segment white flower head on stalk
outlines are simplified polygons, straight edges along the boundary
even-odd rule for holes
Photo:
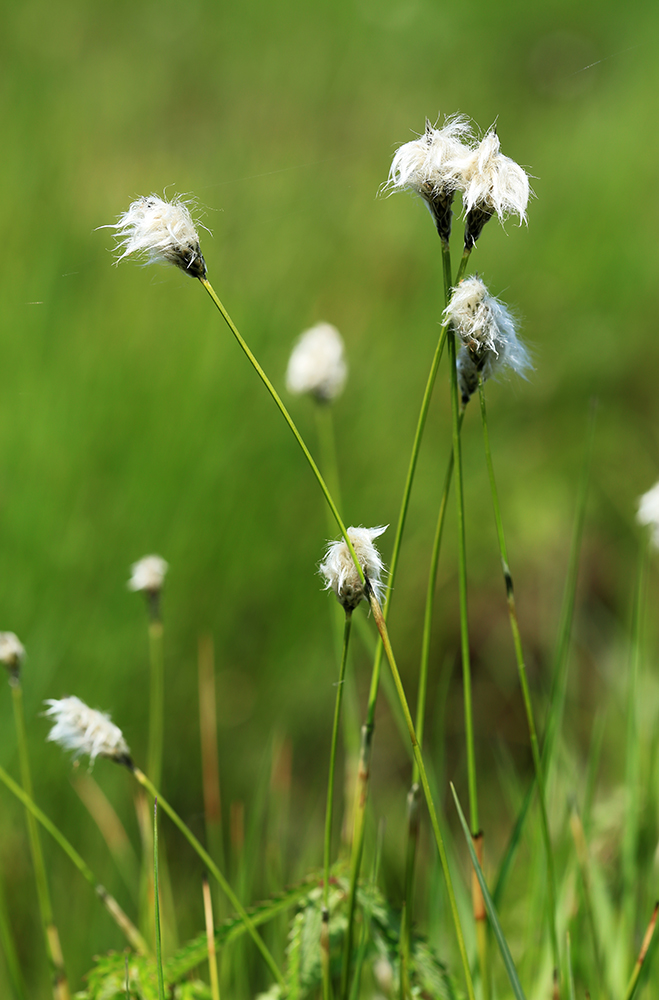
[[[2,632],[0,635],[0,662],[10,671],[10,676],[17,680],[22,664],[25,658],[25,650],[22,644],[16,635],[11,632]]]
[[[319,567],[319,574],[325,578],[325,589],[333,591],[346,612],[352,612],[363,599],[367,600],[366,587],[359,575],[351,553],[345,540],[341,538],[328,544],[324,560]],[[373,540],[383,534],[387,526],[379,526],[374,528],[348,527],[347,533],[353,546],[366,580],[379,602],[382,598],[382,585],[381,577],[385,566]]]
[[[465,246],[470,250],[479,237],[485,223],[496,214],[502,223],[510,215],[517,215],[520,225],[527,220],[526,213],[530,192],[529,178],[525,171],[514,161],[500,152],[500,141],[495,130],[491,129],[477,146],[455,164],[460,179],[458,186],[463,192],[463,200],[466,217]]]
[[[638,506],[637,519],[638,523],[651,528],[651,534],[652,542],[655,548],[659,549],[659,482],[639,498]]]
[[[294,394],[310,394],[320,402],[331,402],[342,392],[347,375],[347,366],[344,355],[344,345],[340,333],[333,325],[326,323],[319,323],[302,334],[296,343],[290,357],[286,374],[287,389]]]
[[[206,278],[206,265],[201,252],[199,237],[187,204],[178,197],[169,202],[153,194],[137,198],[118,219],[117,223],[104,228],[116,229],[118,257],[116,263],[131,255],[146,256],[146,263],[163,262],[175,265],[194,278]]]
[[[450,302],[444,313],[445,320],[450,322],[461,345],[457,361],[459,385],[463,407],[478,387],[479,376],[485,381],[508,367],[522,376],[531,365],[527,351],[518,338],[513,318],[503,303],[489,293],[483,281],[477,275],[462,281],[454,291]]]
[[[159,593],[162,589],[169,564],[161,557],[157,555],[148,555],[131,566],[131,576],[127,585],[130,590],[145,592],[151,594]]]
[[[448,242],[451,228],[451,205],[455,191],[460,188],[461,175],[454,165],[467,158],[471,148],[462,141],[471,137],[471,125],[465,117],[457,115],[447,119],[441,129],[434,127],[427,119],[425,132],[420,137],[401,146],[394,155],[386,187],[394,190],[409,189],[420,195],[427,204],[441,238]]]
[[[60,700],[50,699],[45,702],[49,707],[43,715],[53,719],[54,723],[47,739],[56,743],[65,750],[73,751],[74,759],[84,754],[89,756],[92,766],[97,757],[101,756],[110,758],[121,764],[132,766],[129,748],[120,729],[112,722],[108,714],[90,708],[77,697],[71,696]]]

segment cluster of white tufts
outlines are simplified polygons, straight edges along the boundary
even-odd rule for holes
[[[187,205],[179,197],[169,202],[155,195],[141,197],[132,203],[127,211],[120,216],[117,223],[104,228],[114,228],[117,232],[118,262],[130,255],[146,256],[146,263],[161,262],[175,265],[194,278],[206,278],[206,265],[201,252],[199,237]]]
[[[637,516],[637,520],[640,524],[651,528],[651,539],[655,548],[659,549],[659,482],[639,498]]]
[[[475,243],[486,221],[496,214],[502,223],[510,215],[517,216],[520,224],[525,221],[530,189],[528,175],[518,164],[500,152],[500,141],[494,129],[489,130],[480,142],[475,141],[470,121],[462,116],[455,116],[446,120],[443,128],[436,128],[427,120],[424,134],[400,147],[394,155],[386,187],[393,190],[408,189],[420,195],[429,207],[441,237],[447,240],[450,233],[450,205],[455,191],[462,192],[467,223],[464,242],[470,247]]]
[[[484,381],[507,368],[523,376],[525,372],[531,365],[527,351],[518,338],[513,318],[503,303],[489,293],[483,281],[477,275],[462,281],[454,291],[450,302],[444,313],[445,321],[450,322],[460,342],[460,349],[457,361],[459,388],[464,406],[478,387],[479,377]]]
[[[160,592],[163,586],[165,576],[168,569],[168,563],[161,557],[157,555],[150,555],[143,558],[131,566],[131,576],[127,585],[131,591],[140,591],[154,594]]]
[[[325,589],[333,591],[346,612],[353,611],[362,599],[367,599],[366,587],[360,576],[346,541],[343,538],[329,543],[324,560],[319,567],[319,573],[325,578]],[[381,577],[385,566],[373,540],[383,534],[387,526],[379,526],[374,528],[348,527],[347,532],[367,583],[380,603],[382,598],[382,584]]]
[[[56,743],[64,749],[73,751],[75,759],[84,754],[89,756],[92,765],[98,756],[107,757],[124,764],[130,764],[130,751],[121,731],[111,720],[108,714],[90,708],[74,695],[60,700],[50,699],[45,702],[49,707],[44,714],[55,721],[47,739]]]
[[[318,323],[303,333],[295,344],[289,360],[286,375],[287,390],[294,394],[310,394],[320,402],[331,402],[342,392],[347,376],[347,366],[344,356],[344,345],[339,331],[330,323]]]
[[[25,657],[25,651],[24,647],[16,635],[11,632],[2,632],[0,635],[0,663],[13,672],[18,671]]]

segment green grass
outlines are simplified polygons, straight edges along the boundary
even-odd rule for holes
[[[439,6],[426,1],[220,6],[209,2],[94,5],[34,0],[6,10],[1,41],[4,220],[0,354],[0,629],[15,630],[28,649],[23,686],[36,800],[133,917],[133,903],[101,837],[69,782],[70,765],[46,739],[41,700],[72,693],[113,714],[140,763],[148,749],[148,649],[141,601],[125,589],[131,562],[154,550],[172,564],[164,599],[166,687],[163,793],[200,837],[204,837],[196,686],[197,636],[210,631],[215,641],[225,846],[246,903],[271,892],[270,851],[277,847],[283,885],[321,866],[326,766],[336,674],[327,601],[315,572],[328,531],[320,496],[291,436],[198,285],[172,270],[111,265],[109,224],[137,193],[191,191],[206,214],[203,246],[213,285],[279,390],[291,345],[303,327],[325,318],[343,331],[352,373],[334,415],[346,523],[395,525],[419,403],[435,344],[443,301],[440,254],[424,208],[411,197],[377,198],[394,148],[440,112],[463,111],[485,126],[497,118],[503,148],[535,176],[529,229],[488,227],[472,263],[493,290],[515,306],[536,365],[528,380],[487,385],[490,432],[531,687],[542,734],[590,396],[600,400],[562,735],[552,802],[563,954],[568,923],[577,997],[591,981],[594,952],[580,877],[569,820],[575,795],[592,853],[592,890],[603,952],[621,901],[629,620],[636,569],[635,498],[658,478],[655,171],[658,18],[652,7],[555,3],[536,11],[517,3]],[[509,632],[476,406],[463,425],[473,688],[481,821],[487,832],[486,873],[492,882],[533,771]],[[466,873],[466,856],[446,777],[466,802],[456,587],[456,527],[450,503],[439,573],[424,740],[453,833],[455,868]],[[429,554],[450,440],[447,373],[442,363],[422,451],[389,623],[406,691],[415,692]],[[642,663],[638,680],[640,801],[637,860],[639,892],[633,942],[620,936],[602,975],[623,992],[656,895],[656,683]],[[6,901],[30,997],[49,995],[22,806],[3,794],[0,804],[0,857]],[[381,698],[373,758],[369,859],[379,817],[388,816],[380,874],[391,903],[400,902],[409,756],[386,702]],[[70,982],[79,989],[95,954],[123,948],[121,935],[54,844],[43,844]],[[523,899],[543,905],[541,876],[529,873],[542,848],[534,809],[502,900],[501,918],[528,998],[548,993]],[[162,816],[181,944],[204,927],[199,867]],[[280,826],[265,826],[273,739],[292,745],[288,807]],[[446,917],[431,891],[435,861],[426,825],[421,839],[416,909],[437,939]],[[94,774],[139,846],[129,777],[99,760]],[[16,777],[18,765],[9,688],[0,700],[0,764]],[[351,666],[363,712],[372,658],[355,631]],[[314,452],[318,452],[313,407],[284,398]],[[230,803],[244,803],[247,840],[242,857],[229,832]],[[595,730],[606,713],[598,767],[589,770]],[[266,942],[282,961],[282,926]],[[0,996],[10,991],[7,966],[0,957]],[[647,582],[650,608],[658,585],[652,562]],[[648,615],[647,665],[657,637]],[[268,984],[259,972],[244,996]]]

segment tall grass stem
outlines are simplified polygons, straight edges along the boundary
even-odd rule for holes
[[[159,1000],[165,1000],[165,995],[163,971],[160,911],[158,865],[158,821],[157,808],[157,796],[154,801],[153,829],[154,899],[154,915],[156,960]]]

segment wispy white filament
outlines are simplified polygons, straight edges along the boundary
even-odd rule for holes
[[[520,224],[526,221],[526,213],[530,192],[528,175],[517,163],[500,152],[500,141],[496,131],[492,130],[487,133],[479,144],[454,165],[459,177],[459,189],[463,191],[464,210],[468,213],[476,208],[497,216],[501,222],[510,215],[517,215]]]
[[[362,599],[366,599],[365,586],[360,577],[347,544],[343,538],[329,543],[324,560],[319,567],[319,572],[325,581],[325,589],[334,591],[335,595],[346,611],[353,611]],[[378,600],[382,599],[382,584],[381,577],[385,566],[373,541],[385,531],[387,526],[379,526],[374,528],[348,527],[347,532],[365,577]]]
[[[130,751],[121,731],[111,720],[109,715],[90,708],[77,697],[71,696],[60,700],[50,699],[45,702],[49,707],[44,714],[55,721],[47,739],[56,743],[65,750],[73,751],[74,759],[84,754],[89,755],[92,766],[98,756],[108,757],[120,763],[130,763]]]
[[[522,376],[531,365],[527,351],[518,338],[513,318],[503,303],[489,293],[483,281],[477,275],[462,281],[454,291],[450,302],[444,313],[445,320],[450,321],[460,343],[460,349],[457,362],[462,401],[464,405],[478,386],[479,376],[485,381],[508,367]]]
[[[117,223],[103,228],[114,228],[117,232],[118,262],[130,255],[146,256],[147,263],[162,262],[173,264],[193,277],[202,278],[206,277],[206,265],[201,252],[199,238],[188,207],[183,201],[177,198],[169,202],[154,195],[137,198],[119,218]]]
[[[347,376],[347,367],[344,355],[344,345],[339,331],[329,323],[319,323],[302,334],[294,347],[289,360],[286,376],[286,384],[289,391],[295,394],[310,394],[323,403],[331,401],[341,393]]]
[[[639,498],[638,505],[637,519],[640,524],[651,528],[651,537],[654,547],[659,549],[659,482]]]
[[[128,588],[133,591],[142,591],[152,593],[158,593],[162,588],[169,564],[161,557],[157,555],[150,555],[143,558],[131,566],[131,576],[128,582]]]
[[[460,177],[454,165],[468,155],[471,148],[463,142],[471,138],[471,125],[465,117],[457,115],[448,119],[440,130],[427,121],[425,132],[417,139],[404,144],[394,154],[386,187],[393,189],[410,189],[428,200],[441,192],[457,190],[460,185]]]

